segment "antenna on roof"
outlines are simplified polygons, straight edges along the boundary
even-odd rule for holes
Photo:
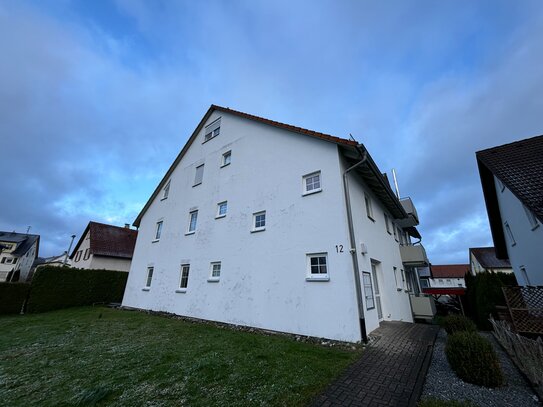
[[[392,172],[393,178],[396,194],[398,199],[400,199],[400,194],[397,179],[395,170],[393,167]]]
[[[352,141],[357,142],[354,137],[353,137],[351,133],[349,133],[349,136]]]
[[[31,226],[29,225],[27,228],[26,234],[28,235],[30,230],[31,230]]]

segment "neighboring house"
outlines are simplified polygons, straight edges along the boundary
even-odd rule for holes
[[[465,275],[470,272],[470,264],[438,265],[432,265],[430,267],[430,271],[429,275],[421,276],[420,280],[422,289],[429,288],[465,288]]]
[[[0,231],[0,281],[26,281],[28,275],[32,265],[38,255],[40,235],[27,234],[12,232],[6,232]]]
[[[519,285],[543,285],[543,223],[543,135],[476,152],[476,154],[484,196],[497,258],[502,259],[509,259]]]
[[[123,271],[129,272],[138,231],[130,229],[128,225],[121,227],[90,221],[70,256],[70,262],[72,267],[86,269],[101,269]]]
[[[477,273],[490,272],[514,273],[510,263],[508,259],[497,259],[494,247],[483,247],[481,248],[469,248],[470,266],[471,275],[476,275]]]
[[[134,222],[139,232],[123,302],[124,306],[168,312],[198,318],[271,330],[346,341],[360,341],[383,320],[412,321],[410,293],[419,292],[415,266],[428,263],[423,246],[411,244],[410,235],[420,240],[417,215],[410,198],[399,200],[363,145],[356,142],[288,125],[218,106],[212,104]]]
[[[70,268],[71,264],[66,252],[62,253],[64,254],[44,258],[38,257],[34,263],[33,267],[38,268],[44,266],[55,266],[60,267],[65,266]]]

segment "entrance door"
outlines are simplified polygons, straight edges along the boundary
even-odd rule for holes
[[[377,309],[378,317],[379,321],[383,320],[383,316],[382,307],[380,294],[377,264],[374,262],[371,263],[372,276],[374,283],[375,300]]]

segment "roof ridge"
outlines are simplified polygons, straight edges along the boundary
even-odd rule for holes
[[[480,150],[477,151],[476,154],[484,152],[491,150],[499,149],[503,147],[509,147],[515,144],[519,144],[523,142],[530,141],[537,138],[542,137],[543,139],[543,135],[535,135],[537,136],[533,136],[518,140],[492,147],[490,147]]]

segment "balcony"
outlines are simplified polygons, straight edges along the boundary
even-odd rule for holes
[[[428,266],[429,262],[424,247],[419,244],[418,245],[414,245],[400,246],[400,253],[402,262],[405,266],[409,266],[418,267]]]
[[[410,197],[400,199],[400,202],[408,217],[404,219],[398,219],[397,222],[399,226],[403,228],[416,226],[419,224],[419,220],[417,212],[415,207]]]

